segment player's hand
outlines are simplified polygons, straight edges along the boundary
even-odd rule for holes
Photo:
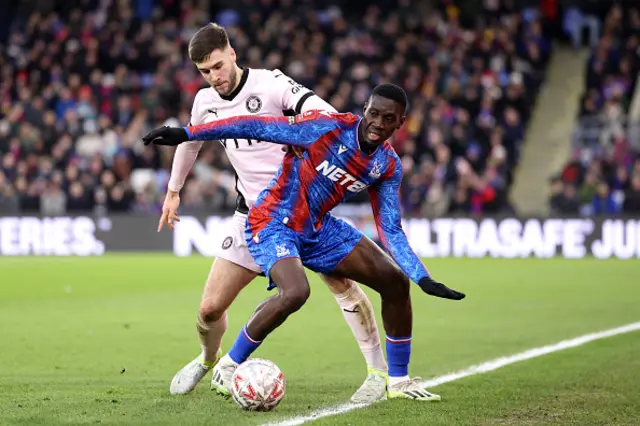
[[[435,281],[429,277],[423,277],[418,283],[421,289],[426,293],[433,296],[438,297],[454,300],[460,300],[466,297],[464,293],[459,292],[449,288],[443,284]]]
[[[174,222],[180,222],[180,219],[178,215],[178,210],[180,203],[180,198],[178,193],[169,191],[167,194],[163,205],[161,217],[159,221],[157,232],[161,232],[165,224],[169,229],[174,230]]]
[[[142,138],[144,145],[154,144],[157,145],[161,145],[176,146],[190,139],[186,131],[181,127],[174,127],[164,126],[154,129]]]
[[[302,159],[305,151],[305,149],[298,146],[287,145],[283,146],[282,151],[288,153],[293,153],[297,158]]]

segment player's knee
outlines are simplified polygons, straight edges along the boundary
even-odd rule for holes
[[[283,308],[286,311],[290,313],[294,312],[300,309],[306,302],[310,295],[310,289],[308,285],[301,285],[294,288],[289,289],[281,292],[281,297]]]
[[[199,315],[205,323],[209,323],[217,321],[221,319],[227,310],[227,306],[225,306],[219,301],[215,299],[202,300],[199,311]]]

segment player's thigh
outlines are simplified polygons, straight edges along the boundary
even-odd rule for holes
[[[312,238],[305,240],[301,252],[303,264],[307,267],[315,272],[336,277],[333,273],[336,268],[349,254],[357,245],[364,236],[361,232],[347,223],[330,215],[326,215],[323,219],[321,228]],[[331,281],[331,284],[340,285],[340,281]]]
[[[247,244],[245,231],[247,222],[247,215],[236,212],[230,222],[216,232],[216,239],[214,242],[213,256],[220,259],[224,259],[254,272],[261,273],[261,269],[255,262],[249,251]]]
[[[353,249],[340,263],[336,268],[333,275],[346,277],[363,284],[371,288],[379,293],[384,297],[394,297],[405,298],[409,296],[409,280],[391,258],[380,247],[367,237],[363,237]]]
[[[281,293],[293,289],[309,286],[301,259],[299,249],[302,237],[279,221],[273,220],[256,233],[254,237],[248,236],[247,243],[250,254],[269,280],[269,290],[277,287]],[[296,283],[301,283],[298,287]]]
[[[218,233],[219,237],[215,247],[214,254],[216,258],[209,273],[202,297],[201,309],[206,316],[218,317],[229,307],[240,291],[258,275],[260,269],[255,263],[248,250],[244,235],[246,216],[236,213],[231,222]]]
[[[208,316],[218,317],[229,308],[239,293],[257,276],[256,272],[222,258],[216,258],[210,270],[203,293],[201,305],[201,310]]]

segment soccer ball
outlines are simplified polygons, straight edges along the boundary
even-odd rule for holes
[[[246,361],[237,367],[232,377],[231,384],[231,392],[233,400],[244,410],[253,411],[269,411],[275,408],[280,402],[284,396],[286,387],[286,381],[284,376],[276,364],[269,360],[257,358],[254,358]]]

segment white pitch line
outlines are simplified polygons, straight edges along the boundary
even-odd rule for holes
[[[516,354],[495,359],[455,372],[446,374],[423,382],[424,388],[430,388],[474,375],[486,373],[518,362],[535,358],[555,352],[580,346],[593,341],[635,331],[640,330],[640,322],[636,322],[611,329],[584,335],[549,345],[530,349]],[[261,426],[295,426],[321,418],[341,414],[370,405],[371,404],[360,404],[346,403],[336,406],[329,407],[315,411],[307,415],[294,417],[290,419],[272,423],[267,423]]]

